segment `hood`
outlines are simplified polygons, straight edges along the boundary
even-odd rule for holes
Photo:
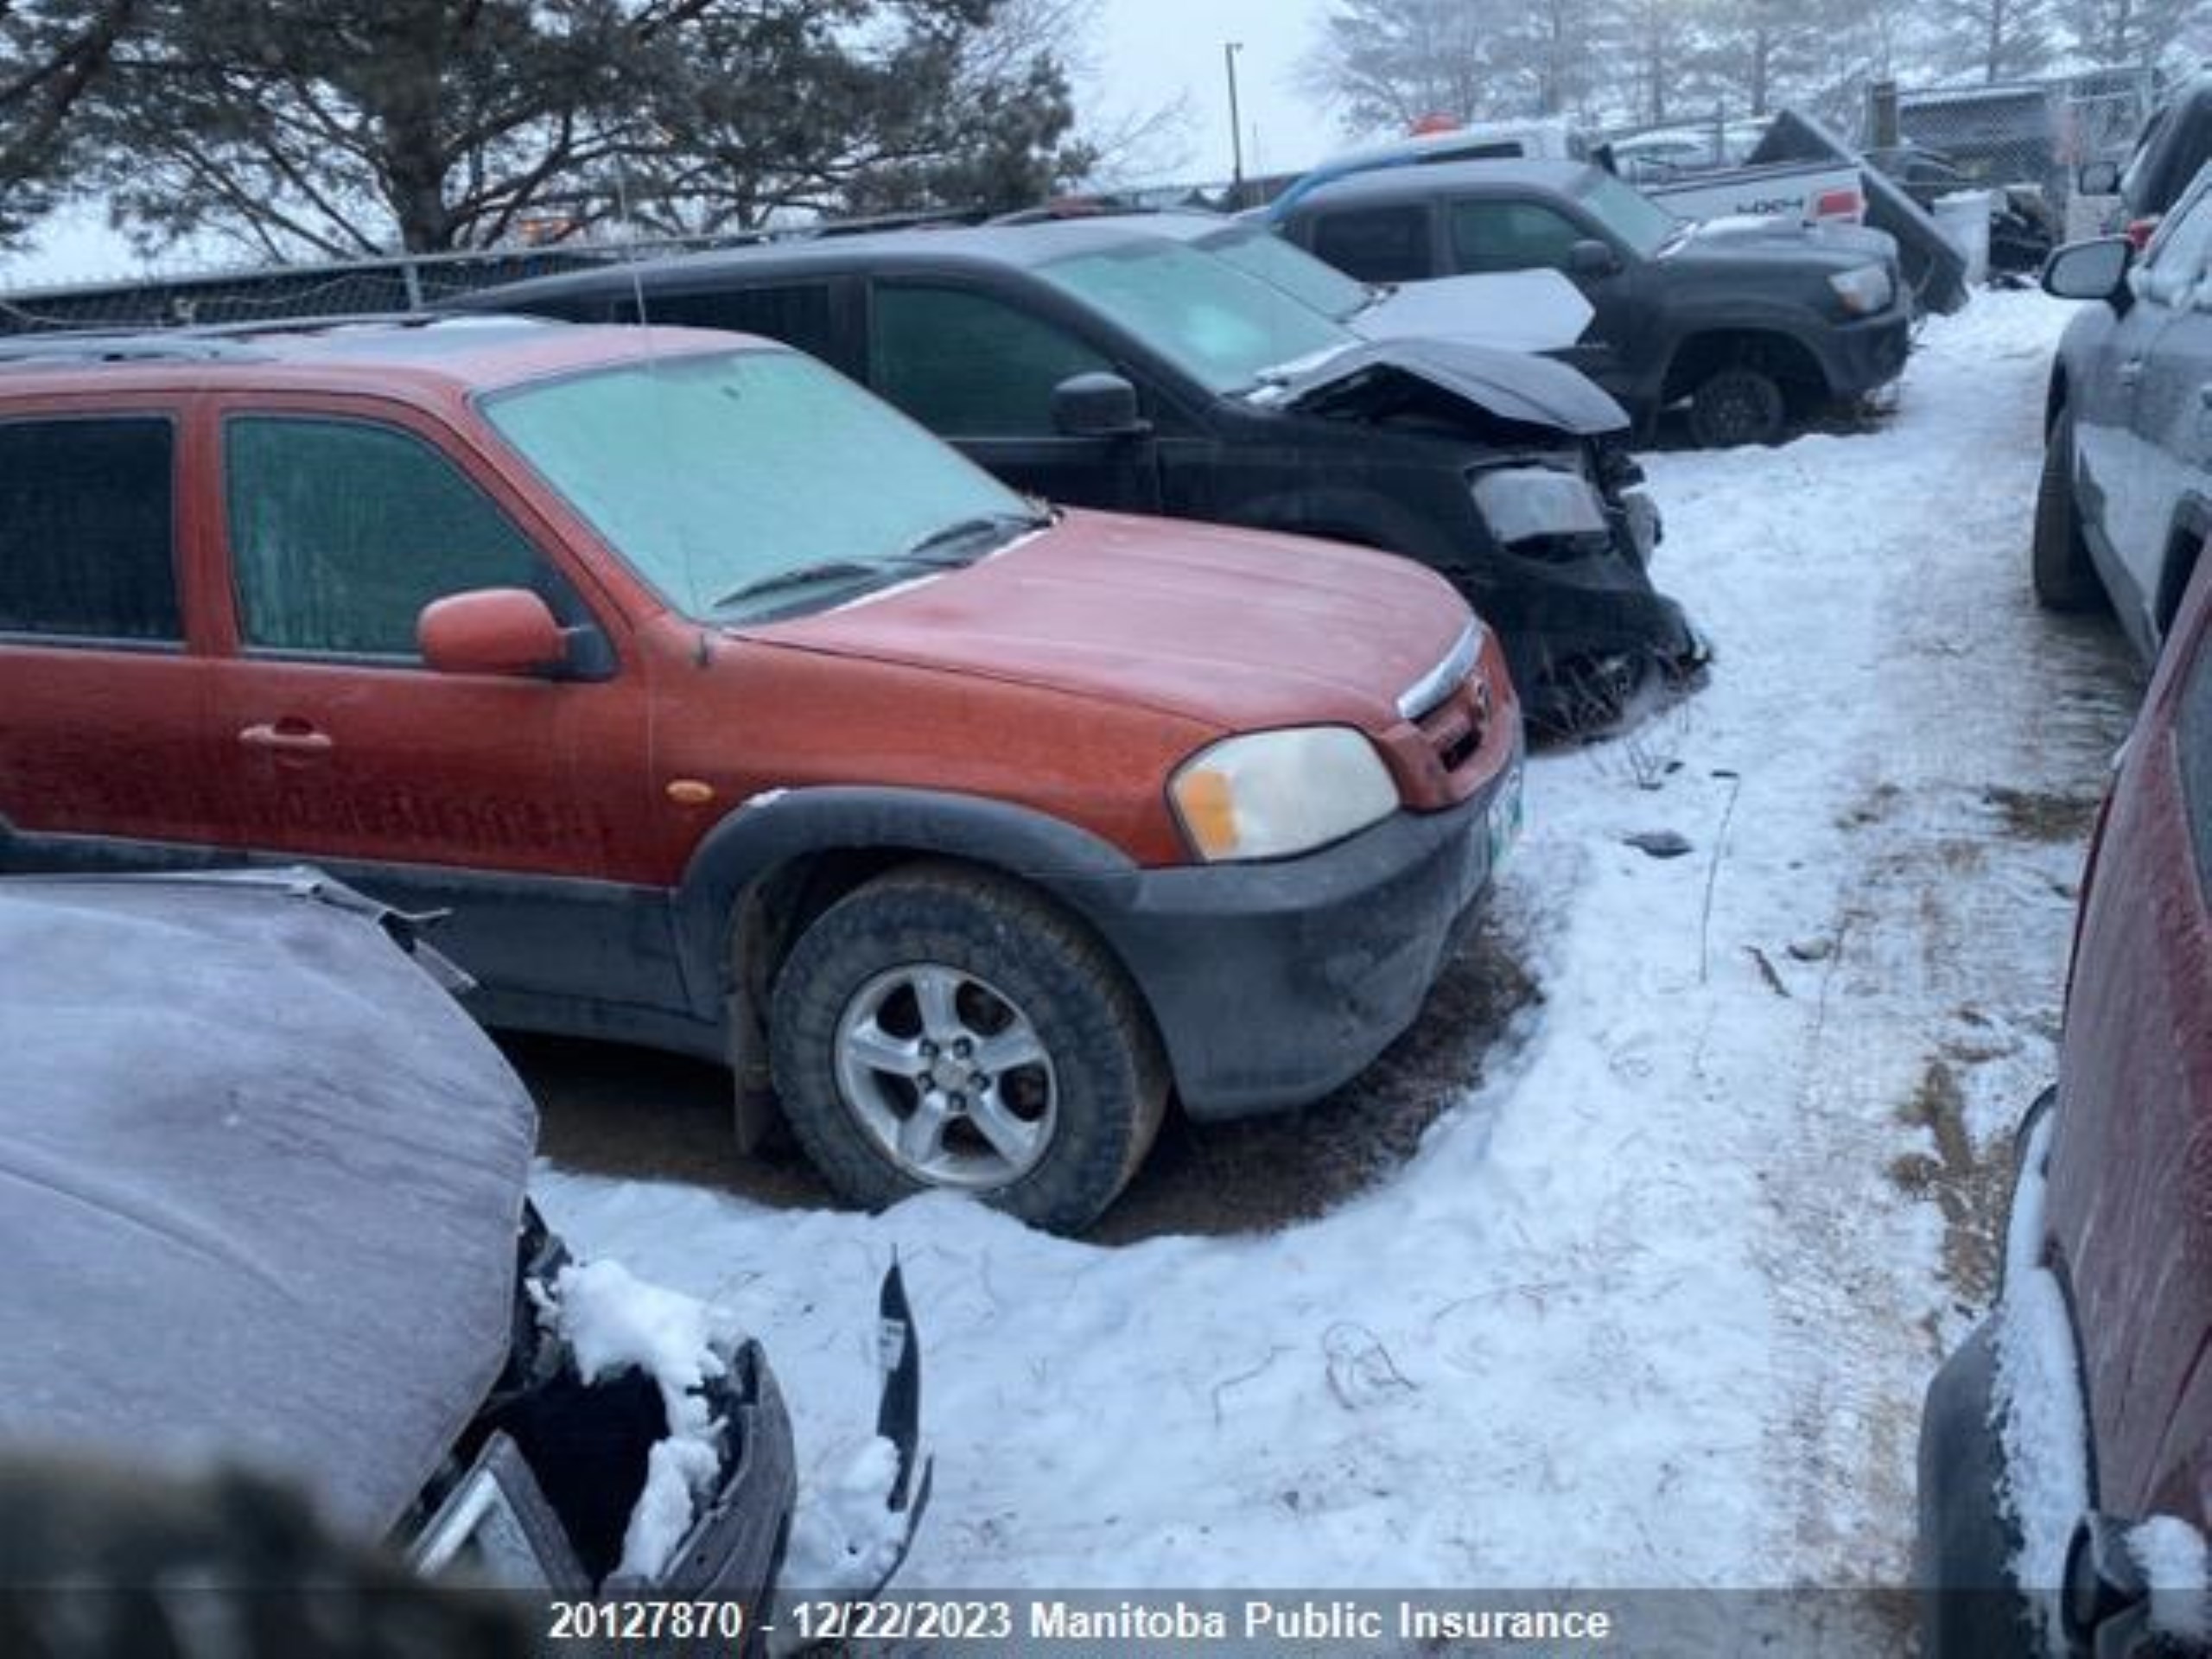
[[[1527,353],[1557,351],[1577,343],[1594,315],[1593,308],[1571,281],[1557,271],[1541,270],[1452,276],[1398,286],[1349,320],[1348,327],[1371,340],[1426,337]]]
[[[10,1057],[0,1138],[0,1434],[15,1442],[76,1446],[124,1459],[220,1456],[302,1483],[333,1522],[369,1536],[388,1531],[482,1402],[509,1347],[518,1221],[537,1122],[527,1092],[471,1020],[380,928],[372,909],[327,902],[309,872],[251,877],[0,881],[0,1045]]]
[[[1352,417],[1402,403],[1408,380],[1439,391],[1484,415],[1518,424],[1548,428],[1580,438],[1626,431],[1629,418],[1619,404],[1576,369],[1549,359],[1457,340],[1393,338],[1348,347],[1255,394],[1255,399],[1317,416]]]
[[[747,631],[763,639],[838,654],[1030,684],[1109,703],[1136,703],[1225,731],[1311,722],[1348,723],[1377,734],[1399,722],[1395,700],[1446,655],[1469,617],[1464,601],[1433,571],[1395,556],[1296,537],[1175,520],[1068,512],[1053,528],[969,567],[814,615]]]
[[[1868,226],[1828,221],[1808,224],[1781,214],[1745,214],[1724,215],[1694,223],[1688,241],[1698,247],[1764,243],[1834,251],[1855,256],[1858,261],[1895,261],[1897,252],[1897,240],[1886,232]]]
[[[1702,225],[1692,225],[1688,233],[1659,256],[1678,278],[1694,273],[1744,279],[1754,272],[1769,271],[1777,276],[1836,274],[1881,260],[1881,254],[1864,247],[1815,238],[1811,227],[1787,223],[1754,227],[1724,219],[1716,233],[1707,234]]]

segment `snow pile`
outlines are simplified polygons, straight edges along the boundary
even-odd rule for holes
[[[2046,1111],[2037,1123],[2024,1150],[2005,1240],[2005,1295],[1997,1313],[1994,1376],[1991,1408],[2005,1454],[1999,1499],[2010,1512],[2022,1542],[2010,1569],[2032,1604],[2051,1653],[2066,1651],[2060,1600],[2069,1541],[2089,1504],[2086,1415],[2070,1315],[2058,1280],[2042,1262],[2048,1198],[2047,1160],[2056,1115]]]
[[[694,1522],[696,1498],[711,1494],[720,1470],[722,1424],[712,1416],[701,1390],[709,1378],[726,1375],[726,1364],[716,1345],[721,1334],[706,1305],[687,1295],[639,1281],[618,1262],[601,1260],[562,1268],[546,1312],[554,1330],[569,1342],[578,1373],[587,1384],[638,1368],[656,1380],[670,1431],[649,1452],[646,1478],[626,1528],[618,1575],[652,1579],[665,1568]]]
[[[2016,1580],[2035,1599],[2055,1645],[2059,1633],[2058,1601],[2069,1541],[2088,1506],[2085,1446],[2085,1416],[2071,1324],[2062,1287],[2048,1268],[2037,1268],[2007,1285],[1997,1325],[1995,1407],[2005,1459],[2002,1496],[2018,1528],[2022,1541],[2012,1568]]]
[[[807,1595],[865,1594],[880,1585],[895,1565],[906,1535],[908,1516],[890,1510],[891,1493],[899,1474],[899,1453],[892,1440],[880,1436],[867,1440],[834,1477],[817,1484],[795,1520],[782,1584]]]
[[[2156,1516],[2131,1529],[2126,1538],[2129,1552],[2144,1577],[2151,1596],[2151,1629],[2200,1646],[2212,1640],[2212,1563],[2204,1538],[2194,1527],[2176,1516]]]
[[[544,1171],[535,1184],[542,1207],[571,1240],[730,1306],[767,1349],[796,1419],[804,1522],[833,1540],[874,1408],[873,1288],[896,1249],[913,1294],[938,1486],[901,1580],[910,1587],[1844,1586],[1907,1581],[1918,1404],[1929,1375],[1989,1294],[1995,1249],[1945,1217],[2049,1074],[2080,844],[2010,832],[1993,789],[2094,799],[2131,697],[2122,646],[2042,618],[2027,592],[2026,556],[2048,353],[2069,313],[2041,296],[1992,294],[1926,329],[1893,421],[1866,434],[1812,435],[1777,449],[1652,455],[1648,467],[1669,531],[1656,573],[1719,646],[1711,686],[1635,734],[1530,761],[1529,836],[1505,872],[1485,930],[1542,991],[1403,1166],[1320,1219],[1255,1236],[1163,1236],[1116,1249],[1041,1236],[969,1200],[930,1194],[877,1215],[771,1209],[712,1191]],[[1662,862],[1622,843],[1640,830],[1677,831],[1691,852]],[[1316,1113],[1359,1113],[1360,1084]]]

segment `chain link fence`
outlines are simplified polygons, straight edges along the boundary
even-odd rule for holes
[[[526,279],[607,264],[791,238],[942,222],[946,215],[902,215],[747,232],[424,255],[329,264],[288,265],[20,290],[0,295],[0,336],[54,330],[132,330],[389,315],[432,308],[442,300]]]
[[[1862,140],[1870,155],[1925,175],[1930,185],[1947,183],[1958,189],[2033,190],[2059,216],[2067,213],[2082,166],[2094,160],[2124,160],[2149,113],[2158,93],[2157,76],[2148,66],[2090,70],[2061,77],[1983,86],[1896,88],[1893,108],[1885,108],[1884,91],[1872,92]]]

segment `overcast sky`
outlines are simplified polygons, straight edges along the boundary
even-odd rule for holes
[[[1302,168],[1342,143],[1328,116],[1294,85],[1294,67],[1314,40],[1328,0],[1101,0],[1095,35],[1088,44],[1092,72],[1082,89],[1085,117],[1105,127],[1180,102],[1184,118],[1173,130],[1133,156],[1131,183],[1212,181],[1230,176],[1231,158],[1224,44],[1238,41],[1237,76],[1247,172],[1254,175]],[[0,262],[0,288],[127,276],[140,268],[120,237],[105,228],[99,209],[88,207],[54,215],[32,251]],[[186,268],[196,262],[181,251],[160,264]]]
[[[1247,171],[1255,174],[1300,168],[1341,144],[1326,112],[1295,89],[1294,68],[1315,40],[1328,0],[1101,0],[1096,44],[1097,103],[1110,114],[1150,110],[1182,98],[1189,117],[1183,140],[1162,159],[1179,165],[1184,177],[1198,181],[1228,177],[1231,161],[1224,44],[1238,41],[1237,78]]]

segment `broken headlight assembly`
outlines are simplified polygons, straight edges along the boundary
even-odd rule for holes
[[[1522,556],[1577,557],[1610,544],[1611,526],[1605,504],[1592,483],[1581,474],[1538,465],[1485,470],[1471,475],[1469,486],[1478,512],[1497,545]]]

